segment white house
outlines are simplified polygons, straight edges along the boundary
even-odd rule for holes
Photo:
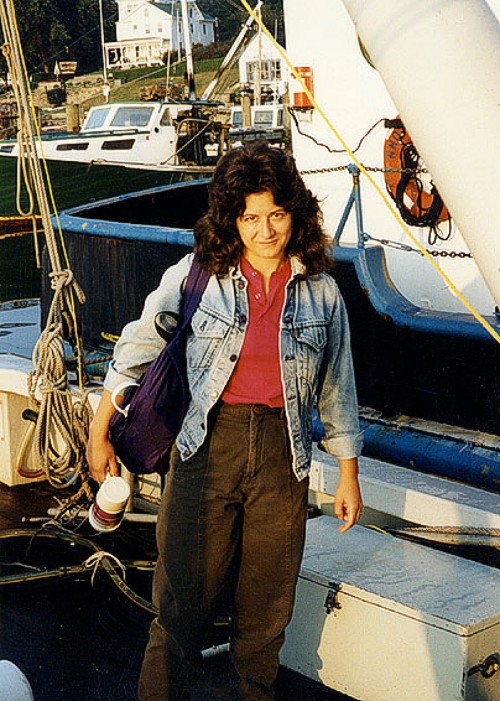
[[[161,2],[156,0],[116,0],[118,7],[118,20],[116,24],[116,41],[105,43],[107,68],[130,68],[134,67],[162,65],[162,59],[166,52],[178,50],[179,44],[183,45],[182,15],[180,2],[174,1]],[[192,44],[200,44],[207,45],[214,42],[216,20],[200,10],[195,0],[187,0],[191,38]]]
[[[264,32],[259,36],[257,32],[250,40],[241,54],[239,60],[239,79],[242,86],[250,86],[254,89],[257,70],[260,63],[260,79],[262,90],[272,91],[276,97],[281,96],[285,93],[289,78],[289,71],[287,66],[271,41]]]

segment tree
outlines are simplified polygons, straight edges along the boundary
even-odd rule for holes
[[[210,15],[219,19],[219,39],[222,41],[230,39],[235,39],[242,25],[247,20],[248,14],[243,5],[237,0],[197,0],[199,7]],[[283,0],[264,0],[262,11],[262,15],[264,22],[271,32],[274,32],[275,20],[278,20],[278,41],[283,42],[284,31],[283,18]],[[252,8],[256,6],[256,0],[249,0],[249,3]]]
[[[15,6],[22,46],[24,51],[28,70],[32,72],[52,71],[56,60],[68,55],[78,62],[80,73],[96,70],[102,65],[99,20],[99,0],[16,0]],[[114,0],[103,0],[103,12],[105,20],[105,33],[110,39],[113,35],[117,13],[117,6]]]

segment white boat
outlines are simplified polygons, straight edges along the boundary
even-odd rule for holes
[[[289,144],[290,137],[289,130],[289,120],[286,106],[279,103],[270,103],[250,106],[250,124],[244,126],[243,111],[242,105],[231,106],[230,115],[230,126],[228,132],[228,137],[234,147],[246,142],[263,139],[273,144],[284,146]]]
[[[213,165],[216,159],[213,151],[209,154],[206,147],[218,142],[223,122],[217,120],[217,113],[221,103],[198,100],[174,102],[133,102],[109,103],[91,107],[80,130],[75,133],[55,132],[41,135],[41,146],[38,142],[38,152],[50,161],[137,166],[157,166],[168,170]],[[19,145],[16,139],[0,141],[0,157],[19,157]]]

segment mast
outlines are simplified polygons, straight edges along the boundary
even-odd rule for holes
[[[107,67],[106,53],[104,37],[104,28],[103,5],[103,0],[99,0],[100,31],[101,45],[102,56],[103,64],[103,93],[107,103],[109,97],[109,85]]]
[[[257,69],[255,75],[254,103],[256,105],[261,105],[261,82],[262,60],[262,27],[261,22],[259,22],[258,27],[258,54]],[[259,19],[261,21],[261,8],[259,5],[257,12]]]
[[[190,100],[196,100],[196,95],[194,77],[194,68],[193,64],[191,40],[188,13],[187,0],[181,0],[182,18],[184,38],[186,59],[187,81]]]

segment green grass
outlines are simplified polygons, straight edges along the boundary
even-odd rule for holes
[[[113,86],[113,79],[111,82],[112,87],[111,96],[112,101],[135,101],[140,100],[141,89],[162,83],[167,78],[167,68],[162,66],[157,68],[136,68],[125,71],[113,71],[113,78],[122,80],[123,84],[119,86]],[[214,76],[224,57],[217,58],[201,59],[195,62],[195,78],[197,95],[200,96]],[[186,68],[185,61],[171,65],[170,76],[174,83],[182,85]],[[86,108],[104,102],[103,97],[99,94],[89,99],[84,102]],[[231,84],[238,81],[238,69],[236,65],[230,72],[226,84]]]

